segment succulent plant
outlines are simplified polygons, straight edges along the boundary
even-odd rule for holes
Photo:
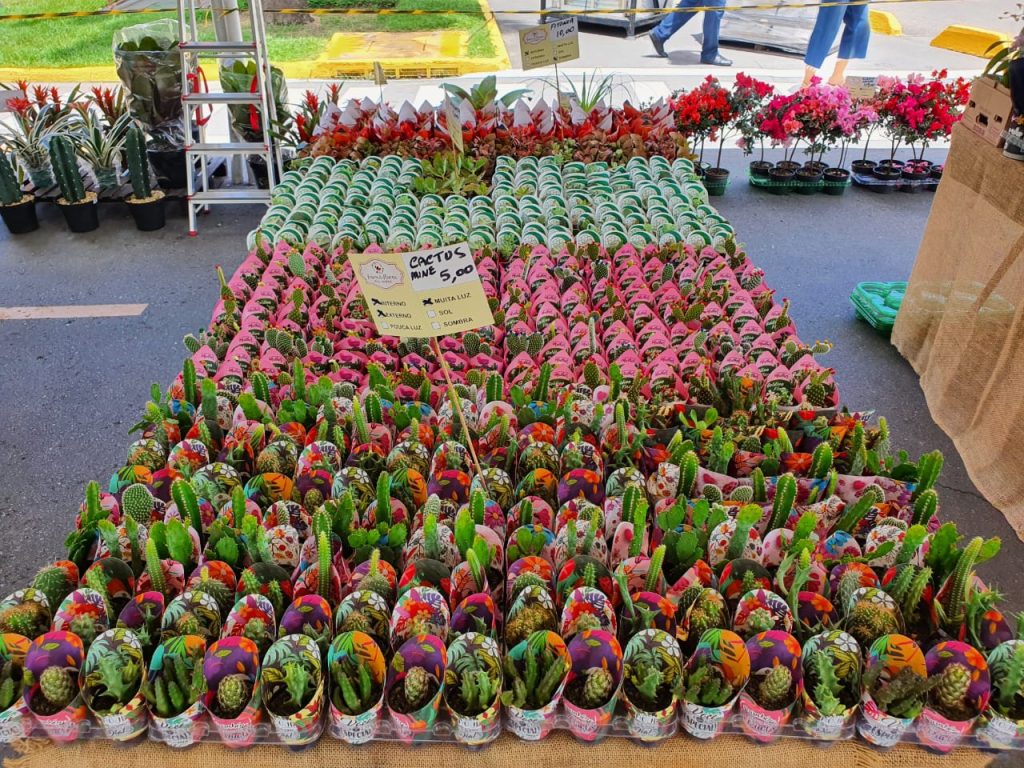
[[[825,650],[815,650],[810,658],[807,673],[807,688],[821,716],[827,717],[841,715],[855,702],[857,694],[837,676],[831,657]]]
[[[662,710],[671,700],[671,687],[656,659],[652,658],[642,659],[638,658],[624,664],[624,678],[628,687],[627,692],[630,698],[630,702],[642,710],[652,712]]]
[[[851,609],[846,619],[845,629],[856,639],[861,646],[867,648],[880,636],[900,632],[898,619],[894,612],[885,606],[867,600],[863,600],[856,603]]]
[[[576,681],[570,685],[565,694],[567,698],[577,706],[583,709],[597,709],[607,704],[615,689],[615,680],[611,671],[603,667],[593,667],[582,671]]]
[[[505,705],[528,710],[537,710],[551,703],[556,691],[568,672],[568,662],[562,657],[554,653],[547,646],[544,633],[536,633],[528,639],[529,649],[518,663],[508,654],[504,660],[504,667],[506,690],[502,695],[502,700]]]
[[[732,699],[736,692],[731,683],[727,680],[720,667],[710,662],[706,658],[700,657],[689,673],[681,678],[681,684],[682,698],[693,704],[706,707],[717,707],[722,706]]]
[[[367,665],[358,663],[351,655],[337,658],[331,668],[331,674],[334,684],[332,692],[332,699],[335,707],[346,715],[354,716],[367,711],[379,700],[381,693],[380,685],[375,681]]]
[[[132,197],[138,200],[146,200],[152,196],[146,142],[144,134],[140,127],[133,125],[127,132],[125,139],[125,154],[127,158],[129,174],[132,188]]]
[[[792,672],[789,667],[782,665],[770,667],[767,673],[754,679],[749,688],[751,696],[764,708],[770,710],[781,710],[793,702],[791,691],[793,681]]]
[[[110,714],[115,714],[128,704],[139,690],[142,678],[142,667],[133,657],[119,650],[105,654],[99,661],[96,668],[85,677],[84,688],[92,693],[91,707],[94,711]]]
[[[46,595],[48,604],[52,607],[59,606],[66,596],[74,590],[75,586],[68,577],[68,571],[59,565],[51,564],[40,569],[33,579],[31,586]]]
[[[449,704],[458,714],[472,717],[483,713],[494,704],[500,687],[500,681],[492,680],[487,671],[482,669],[465,669],[460,673],[457,690],[448,695]]]
[[[439,689],[439,683],[435,676],[422,667],[414,666],[409,669],[402,681],[401,686],[396,685],[392,693],[391,707],[397,711],[403,713],[409,713],[417,711],[429,702]]]
[[[1024,642],[1014,646],[1011,652],[993,662],[990,669],[993,691],[991,702],[993,707],[999,714],[1014,720],[1024,719]]]
[[[962,664],[955,662],[947,664],[939,675],[935,676],[935,684],[930,687],[929,700],[932,706],[944,716],[951,720],[961,721],[970,719],[978,713],[966,696],[972,681],[972,676],[970,670]]]
[[[0,612],[0,633],[14,633],[33,639],[47,630],[50,623],[50,617],[46,607],[35,601],[27,600],[7,607]]]
[[[252,696],[252,684],[246,674],[237,673],[224,676],[218,683],[216,694],[217,715],[223,719],[231,720],[237,718],[248,704]]]
[[[51,666],[44,669],[39,676],[39,692],[42,697],[42,702],[34,702],[34,708],[37,713],[45,715],[54,714],[61,711],[71,704],[78,691],[76,669],[55,666]]]
[[[505,632],[506,642],[509,647],[513,647],[521,641],[526,639],[535,632],[541,630],[555,630],[557,622],[557,618],[551,609],[542,604],[534,602],[524,606],[507,623]]]
[[[161,668],[157,673],[152,673],[143,685],[143,690],[151,712],[160,717],[167,718],[180,714],[197,700],[205,689],[201,659],[194,660],[185,654],[173,652],[163,654]]]
[[[75,145],[70,137],[63,135],[53,135],[50,140],[49,150],[51,163],[64,200],[68,204],[77,204],[87,201],[87,194],[77,162]]]
[[[881,711],[893,717],[911,719],[917,717],[923,709],[931,682],[908,666],[903,667],[895,676],[887,680],[882,680],[881,675],[885,665],[878,664],[868,669],[863,678],[863,686],[871,695]]]

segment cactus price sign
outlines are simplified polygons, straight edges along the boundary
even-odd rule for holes
[[[381,335],[402,337],[431,338],[467,331],[493,324],[494,320],[470,248],[464,243],[410,252],[389,254],[377,253],[351,254],[349,258],[369,308],[371,317]]]
[[[543,67],[578,59],[580,55],[579,42],[578,21],[577,17],[567,17],[543,24],[532,26],[519,31],[522,62],[522,68],[526,70]]]

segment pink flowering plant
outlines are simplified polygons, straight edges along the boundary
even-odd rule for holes
[[[876,103],[876,107],[881,124],[886,128],[891,140],[891,158],[895,155],[901,145],[905,144],[911,148],[914,159],[920,159],[931,142],[949,137],[953,124],[959,121],[969,96],[969,83],[963,78],[949,79],[947,69],[933,71],[929,77],[914,73],[905,80],[887,77],[879,77],[880,90]]]
[[[774,94],[774,86],[739,72],[736,77],[732,92],[732,99],[734,106],[734,117],[733,128],[739,135],[737,146],[742,149],[745,155],[753,154],[755,140],[760,147],[760,160],[764,162],[764,136],[759,127],[763,117],[763,112]]]

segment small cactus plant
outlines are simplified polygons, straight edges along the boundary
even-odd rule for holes
[[[414,666],[408,670],[400,685],[396,684],[392,689],[389,698],[390,706],[394,711],[405,714],[415,712],[427,704],[439,690],[440,685],[436,677],[423,667]]]
[[[631,703],[642,711],[655,712],[659,711],[670,705],[672,689],[657,661],[652,659],[644,660],[639,659],[624,665],[624,676],[627,694]]]
[[[105,654],[99,661],[96,668],[85,676],[83,683],[87,697],[91,697],[90,706],[93,711],[105,714],[115,714],[121,711],[139,691],[142,677],[142,666],[127,653],[119,650]]]
[[[13,206],[23,201],[25,197],[23,194],[17,175],[6,153],[0,151],[0,205],[5,206]]]
[[[1000,715],[1015,720],[1024,719],[1024,643],[1016,645],[1010,653],[993,661],[990,669],[993,688],[992,706]]]
[[[150,179],[146,142],[142,129],[135,124],[127,131],[125,143],[125,153],[127,157],[129,174],[132,190],[132,199],[139,201],[148,201],[153,195]]]
[[[51,666],[43,670],[39,677],[39,691],[43,700],[35,703],[34,709],[40,715],[54,714],[66,708],[73,700],[77,692],[77,681],[74,669],[55,666]]]
[[[471,717],[482,714],[494,704],[500,685],[499,681],[492,680],[486,671],[482,669],[465,669],[460,675],[457,689],[451,692],[448,696],[449,704],[455,712],[461,715]]]
[[[877,638],[887,634],[900,632],[899,622],[893,611],[882,605],[865,600],[859,602],[852,607],[846,619],[846,629],[858,642],[863,647],[869,647]]]
[[[893,678],[883,681],[881,675],[884,665],[879,664],[870,668],[865,675],[864,682],[865,689],[870,693],[880,710],[893,717],[911,719],[917,717],[923,709],[930,682],[926,677],[919,674],[908,666],[902,668]]]
[[[180,714],[197,700],[205,688],[205,681],[203,677],[201,658],[195,659],[183,653],[169,652],[163,655],[161,668],[149,677],[143,685],[143,691],[152,713],[161,718],[168,718]]]
[[[718,666],[709,662],[706,658],[701,657],[697,661],[695,667],[681,678],[681,690],[682,698],[689,703],[705,707],[719,707],[724,705],[732,699],[736,691]]]
[[[970,670],[962,664],[954,662],[946,665],[937,678],[929,693],[929,703],[941,714],[950,720],[959,721],[969,720],[978,713],[968,700],[967,694],[972,681],[972,676]]]
[[[0,714],[12,706],[21,694],[23,673],[22,668],[12,660],[6,659],[0,666]]]
[[[225,676],[219,681],[214,702],[214,714],[220,718],[229,720],[237,718],[248,704],[252,696],[252,685],[247,675],[237,673]]]
[[[841,715],[856,702],[857,692],[853,690],[836,674],[831,657],[826,651],[818,650],[811,656],[807,670],[807,689],[820,715],[826,717]]]
[[[615,679],[611,671],[603,667],[594,667],[585,670],[572,682],[566,692],[566,698],[582,709],[597,709],[608,703],[615,690]]]
[[[75,147],[73,142],[68,136],[58,135],[52,137],[50,143],[50,153],[51,163],[61,189],[63,202],[67,205],[75,205],[95,199],[95,193],[87,193],[84,187],[82,176],[78,167]]]
[[[381,693],[380,684],[374,679],[367,664],[359,664],[352,656],[343,656],[336,659],[330,670],[334,685],[332,691],[332,699],[335,707],[345,715],[354,716],[367,711],[379,700]]]
[[[505,683],[507,688],[501,699],[505,705],[527,710],[537,710],[551,703],[556,691],[568,672],[568,663],[563,657],[556,654],[547,646],[544,633],[540,632],[528,638],[529,648],[518,663],[511,655],[506,655],[504,662]]]

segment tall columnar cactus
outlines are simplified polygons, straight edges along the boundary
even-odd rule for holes
[[[326,600],[330,600],[331,570],[332,565],[331,560],[332,550],[329,535],[326,531],[320,531],[317,542],[318,566],[318,578],[317,593]]]
[[[680,464],[679,494],[687,498],[691,498],[693,494],[696,481],[699,464],[697,454],[693,451],[689,451],[684,455]]]
[[[810,474],[813,478],[820,479],[824,479],[831,469],[833,461],[833,452],[831,446],[826,441],[817,446],[813,453]]]
[[[147,199],[152,196],[145,136],[141,128],[136,125],[130,128],[126,135],[125,150],[127,157],[129,173],[134,199]]]
[[[51,163],[54,170],[65,201],[70,204],[76,204],[84,201],[86,196],[83,180],[77,164],[77,158],[74,143],[66,136],[59,135],[52,137],[50,144]]]
[[[943,466],[944,460],[943,454],[940,451],[936,450],[930,453],[923,455],[918,462],[918,474],[917,483],[913,495],[914,500],[933,487]]]
[[[775,497],[773,502],[772,513],[768,531],[784,527],[797,496],[797,483],[791,472],[779,477],[777,481]]]
[[[753,492],[753,501],[757,503],[763,503],[767,501],[767,491],[765,477],[764,473],[760,467],[756,467],[751,475]]]
[[[981,537],[975,537],[961,551],[954,570],[944,591],[941,602],[941,607],[947,629],[956,630],[962,625],[966,614],[966,601],[968,592],[984,541]]]
[[[187,520],[192,528],[202,537],[204,531],[197,497],[194,490],[189,482],[180,478],[173,481],[171,488],[171,495],[179,514],[183,520]]]
[[[927,526],[932,517],[936,514],[938,505],[938,494],[932,487],[922,492],[914,502],[912,523],[916,525],[922,525]]]
[[[13,167],[6,154],[0,151],[0,205],[10,206],[20,202],[23,196],[22,191]]]

